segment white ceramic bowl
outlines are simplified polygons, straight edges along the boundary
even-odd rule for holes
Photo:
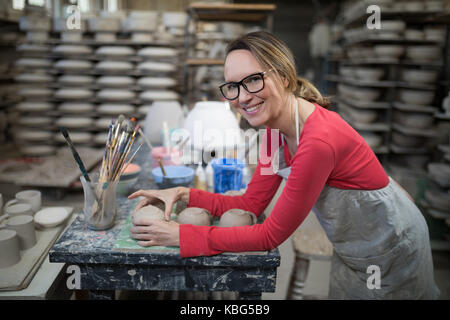
[[[174,12],[167,11],[162,13],[162,20],[163,24],[167,27],[183,27],[186,25],[187,19],[187,14],[184,12]]]
[[[153,72],[172,72],[176,70],[176,66],[174,64],[159,62],[143,62],[139,64],[138,64],[137,68],[142,71]]]
[[[92,50],[89,46],[81,45],[56,45],[52,50],[53,53],[68,55],[85,55],[92,54]]]
[[[149,110],[146,114],[144,129],[145,134],[152,143],[157,144],[161,144],[162,140],[161,134],[163,127],[163,123],[165,120],[168,124],[169,128],[179,128],[182,126],[184,118],[183,117],[183,112],[180,103],[177,101],[155,101],[148,109],[148,105],[144,107]]]
[[[398,58],[404,54],[405,50],[404,46],[398,45],[375,45],[374,48],[375,53],[378,57],[385,58]]]
[[[134,85],[134,78],[126,76],[102,76],[97,79],[97,84],[104,87],[123,87],[121,88],[128,87]]]
[[[155,47],[146,47],[139,50],[138,50],[137,54],[138,56],[147,57],[176,57],[177,55],[177,50],[173,48]]]
[[[143,91],[140,95],[140,99],[144,101],[150,101],[171,100],[175,100],[179,99],[179,95],[175,91],[167,90],[145,90],[147,91]]]
[[[18,123],[19,124],[25,126],[29,126],[38,127],[50,125],[53,119],[52,117],[36,116],[23,116],[19,118]]]
[[[88,128],[92,126],[93,122],[94,122],[92,118],[88,117],[60,117],[55,123],[59,126],[63,126],[69,128],[81,128],[83,127]]]
[[[384,70],[380,68],[367,68],[359,67],[355,70],[357,77],[363,80],[376,81],[377,81],[381,79],[384,75]]]
[[[67,102],[63,103],[58,106],[58,110],[64,113],[73,114],[79,114],[91,112],[94,110],[94,105],[89,103],[81,102]]]
[[[380,96],[382,92],[378,89],[366,88],[358,88],[354,87],[352,93],[352,97],[355,99],[365,101],[373,101],[377,100]]]
[[[64,42],[81,42],[83,38],[83,36],[82,32],[76,31],[62,31],[60,37],[61,35],[61,40]]]
[[[404,21],[400,20],[381,20],[381,30],[385,31],[389,31],[402,32],[406,29],[406,24]]]
[[[52,140],[53,134],[53,132],[49,131],[38,130],[26,129],[21,129],[21,130],[15,133],[14,132],[14,137],[19,140],[24,141],[47,141]]]
[[[90,69],[94,66],[93,65],[90,61],[84,60],[66,59],[62,59],[64,60],[60,60],[55,63],[54,62],[54,67],[59,69],[68,70],[86,70]]]
[[[97,62],[96,68],[99,70],[107,72],[109,71],[113,72],[128,71],[133,69],[133,64],[129,62],[123,61],[102,61],[98,63]]]
[[[85,89],[79,88],[68,88],[66,89],[59,89],[56,91],[54,96],[59,99],[87,99],[92,98],[94,94],[92,90]]]
[[[159,19],[158,12],[154,11],[132,11],[128,17],[123,20],[122,27],[123,31],[128,32],[134,32],[139,31],[152,32],[156,31],[158,25]]]
[[[52,62],[50,59],[30,58],[18,58],[20,59],[16,60],[15,64],[17,67],[28,68],[38,67],[41,68],[47,68],[52,66]]]
[[[116,33],[114,32],[96,32],[94,38],[95,41],[99,43],[111,43],[116,41],[117,39]]]
[[[131,37],[131,41],[135,43],[149,43],[153,41],[153,37],[152,33],[144,32],[132,32]]]
[[[63,75],[58,78],[58,82],[62,84],[71,85],[85,85],[92,84],[94,80],[94,77],[86,75]]]
[[[25,87],[27,88],[22,88],[18,90],[18,95],[25,98],[40,98],[49,97],[53,95],[53,91],[52,89],[42,88],[34,87],[36,88],[30,87]]]
[[[120,31],[121,26],[120,23],[120,19],[112,17],[93,17],[88,20],[88,28],[90,31],[97,32],[107,31],[108,32],[116,32]]]
[[[421,30],[411,29],[407,29],[405,32],[405,38],[408,40],[423,40],[425,37],[425,35],[423,31]]]
[[[432,61],[441,58],[442,53],[442,49],[438,46],[423,45],[421,46],[408,46],[406,52],[407,57],[415,61]]]
[[[97,111],[101,114],[114,115],[118,115],[122,114],[126,115],[134,113],[135,109],[136,108],[131,105],[127,104],[101,104],[97,109]]]
[[[406,112],[400,112],[396,111],[394,114],[394,120],[402,125],[407,127],[421,129],[425,129],[429,128],[433,125],[434,121],[434,116],[431,114],[420,113]]]
[[[434,83],[437,79],[438,75],[438,71],[434,70],[430,70],[408,69],[404,69],[402,72],[402,80],[407,82],[418,83]]]
[[[26,101],[22,102],[21,102],[15,106],[15,109],[24,112],[39,112],[52,110],[54,108],[53,104],[47,102],[43,102]]]
[[[135,98],[135,94],[133,91],[121,89],[102,89],[104,90],[100,90],[97,94],[97,98],[102,100],[105,101],[127,101],[131,100]]]
[[[371,110],[361,109],[351,108],[351,117],[356,121],[360,123],[371,123],[375,121],[376,120],[378,116],[378,112],[375,110]]]
[[[21,73],[23,74],[19,74],[14,78],[16,82],[31,83],[46,83],[51,82],[54,80],[53,76],[47,74],[35,73]]]
[[[135,54],[135,50],[131,47],[125,46],[101,46],[94,52],[98,55],[111,56],[128,56],[133,55]]]
[[[411,148],[422,147],[426,141],[426,138],[422,137],[416,136],[405,135],[396,131],[392,131],[392,140],[397,146],[402,147]]]
[[[137,82],[138,85],[144,88],[167,88],[175,86],[178,82],[176,80],[172,78],[160,77],[141,77]]]
[[[404,103],[416,105],[429,105],[433,102],[435,93],[433,92],[435,91],[414,90],[410,89],[401,89],[399,90],[400,94],[400,100],[404,102]]]
[[[35,44],[23,43],[25,44],[18,45],[16,50],[20,52],[40,53],[46,53],[50,51],[51,50],[51,46],[46,45],[42,44]]]

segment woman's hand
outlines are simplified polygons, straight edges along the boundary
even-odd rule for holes
[[[130,229],[130,233],[132,238],[139,240],[138,245],[146,247],[159,245],[160,246],[180,246],[179,235],[179,224],[173,221],[164,221],[142,218],[134,219],[133,217],[133,225]]]
[[[189,189],[185,187],[177,187],[161,190],[140,190],[130,195],[127,199],[133,199],[137,197],[142,196],[146,199],[141,200],[133,211],[132,216],[141,208],[150,204],[160,201],[164,202],[165,206],[165,217],[166,221],[170,221],[170,216],[174,203],[181,200],[187,203],[189,202]]]

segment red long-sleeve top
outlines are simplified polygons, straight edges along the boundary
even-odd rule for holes
[[[373,190],[385,187],[389,183],[389,179],[374,153],[361,136],[336,113],[328,110],[316,104],[316,108],[306,121],[300,136],[296,153],[291,157],[288,148],[284,148],[285,163],[292,168],[284,188],[271,213],[263,223],[250,226],[224,228],[213,226],[180,225],[180,253],[181,257],[205,256],[228,252],[265,251],[275,248],[287,239],[297,228],[309,213],[325,185],[343,189]],[[270,154],[271,136],[268,128],[261,145],[259,162],[245,193],[241,196],[229,196],[217,194],[191,188],[188,206],[205,208],[215,216],[220,216],[229,209],[238,208],[252,212],[258,216],[262,214],[276,192],[282,180],[281,176],[266,173],[271,172]]]

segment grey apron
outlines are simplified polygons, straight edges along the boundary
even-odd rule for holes
[[[437,299],[440,293],[434,281],[434,272],[427,225],[420,211],[396,183],[390,178],[390,182],[386,187],[376,190],[344,190],[325,185],[313,209],[334,248],[331,269],[329,299]],[[287,180],[291,168],[286,166],[284,155],[284,138],[283,143],[279,150],[274,154],[274,172]],[[296,124],[298,129],[298,111],[296,107]],[[299,140],[299,134],[297,128],[297,145]]]

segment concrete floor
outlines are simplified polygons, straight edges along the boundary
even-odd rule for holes
[[[276,291],[272,293],[263,293],[262,299],[269,300],[284,300],[289,298],[289,286],[294,269],[295,255],[291,237],[278,247],[281,254],[281,264],[277,272],[277,276]],[[304,290],[305,295],[320,295],[327,296],[328,292],[329,276],[331,267],[329,262],[325,261],[311,261],[307,278]],[[450,251],[433,251],[433,257],[435,273],[435,280],[441,291],[440,299],[450,300]],[[58,206],[64,204],[64,206],[73,206],[76,212],[80,212],[83,206],[84,197],[81,191],[68,193],[61,199],[57,199],[53,198],[51,193],[47,194],[44,190],[43,206]],[[3,196],[5,202],[13,197],[16,192],[21,190],[17,187],[9,184],[0,184],[0,192]],[[266,210],[266,216],[270,213],[284,185],[282,184],[276,196]]]

